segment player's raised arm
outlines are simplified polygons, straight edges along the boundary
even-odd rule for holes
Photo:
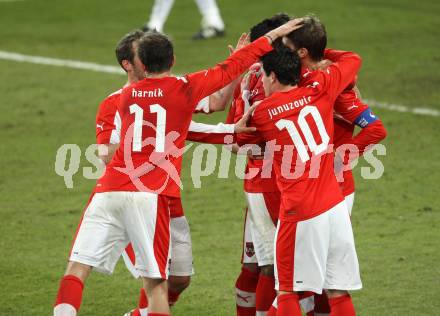
[[[326,78],[325,83],[328,88],[329,93],[333,99],[336,99],[339,94],[350,84],[353,82],[361,66],[362,62],[360,56],[353,52],[341,51],[326,49],[326,57],[332,61],[332,63],[323,73]]]
[[[239,76],[261,57],[272,50],[272,42],[301,27],[302,23],[302,19],[296,19],[290,21],[279,27],[269,32],[263,37],[236,51],[228,58],[224,61],[216,66],[209,69],[187,75],[186,77],[189,83],[192,87],[193,97],[195,100],[199,100],[206,96],[210,95],[216,91],[222,88]]]

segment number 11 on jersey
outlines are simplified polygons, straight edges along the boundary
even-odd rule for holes
[[[150,105],[150,113],[156,113],[157,117],[157,122],[155,140],[155,152],[164,152],[165,150],[166,112],[164,108],[158,104]],[[135,115],[133,134],[132,149],[135,152],[140,152],[142,149],[142,138],[143,116],[143,110],[138,104],[133,104],[129,106],[130,113]]]

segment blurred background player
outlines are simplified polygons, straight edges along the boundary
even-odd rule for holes
[[[225,26],[220,14],[219,9],[215,0],[195,0],[198,8],[202,16],[201,27],[200,31],[194,34],[192,38],[195,40],[201,40],[211,38],[224,36],[225,32]],[[155,29],[160,32],[163,32],[164,25],[174,3],[174,0],[155,0],[152,9],[149,21],[144,25],[143,30],[146,31]]]

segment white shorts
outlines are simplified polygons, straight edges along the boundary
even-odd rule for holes
[[[135,268],[142,277],[167,279],[168,273],[168,263],[170,252],[170,235],[169,228],[170,224],[168,204],[168,197],[147,192],[105,192],[95,194],[86,209],[71,251],[70,261],[77,262],[92,266],[97,271],[108,274],[112,273],[117,262],[127,244],[131,242],[137,259]]]
[[[275,285],[277,290],[284,291],[310,291],[321,294],[323,289],[348,290],[362,289],[358,262],[350,219],[345,200],[328,211],[310,219],[296,222],[279,221],[277,229],[275,250],[276,254],[275,274],[276,280]]]
[[[257,259],[255,253],[254,245],[251,232],[249,214],[248,208],[246,208],[244,225],[243,240],[243,241],[242,264],[255,264],[257,263]]]
[[[185,216],[173,218],[170,219],[171,247],[169,266],[169,275],[174,276],[190,276],[194,274],[193,264],[192,247],[189,225]],[[136,259],[134,254],[129,245],[122,254],[126,266],[135,279],[141,277],[135,267]]]
[[[354,202],[354,197],[355,193],[354,192],[344,197],[346,203],[348,208],[349,215],[351,216],[353,206]]]
[[[272,265],[274,264],[274,244],[276,228],[269,209],[274,209],[279,210],[279,192],[259,193],[251,193],[245,192],[248,204],[249,224],[256,258],[259,266]]]

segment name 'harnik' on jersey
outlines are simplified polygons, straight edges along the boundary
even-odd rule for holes
[[[137,98],[142,98],[151,97],[149,98],[156,97],[163,97],[163,90],[159,88],[153,89],[155,90],[137,90],[133,88],[131,94],[133,98],[139,97]]]
[[[302,107],[310,103],[311,99],[311,95],[306,97],[304,95],[301,99],[290,102],[273,108],[267,110],[271,120],[273,117],[286,111],[293,110],[297,108]]]

